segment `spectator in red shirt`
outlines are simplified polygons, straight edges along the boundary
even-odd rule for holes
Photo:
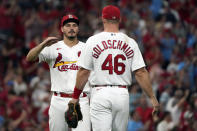
[[[27,116],[27,112],[26,107],[27,106],[23,98],[17,97],[13,98],[13,99],[9,101],[8,105],[7,114],[8,112],[9,124],[9,128],[12,130],[19,129],[23,129],[24,127],[24,120],[25,120]]]
[[[148,127],[148,131],[153,131],[154,129],[153,125],[152,112],[153,108],[149,107],[148,103],[147,102],[146,96],[144,95],[142,95],[140,99],[139,105],[140,106],[136,108],[136,110],[140,116],[141,117],[141,121],[142,121],[144,125],[149,125]]]

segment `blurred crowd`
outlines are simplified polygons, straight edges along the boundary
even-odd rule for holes
[[[122,20],[120,26],[121,32],[125,33],[136,40],[143,54],[150,76],[154,91],[161,105],[159,117],[151,117],[152,108],[150,103],[134,79],[133,84],[129,89],[130,97],[130,118],[128,127],[128,131],[197,131],[197,1],[195,0],[97,0],[4,0],[0,0],[0,130],[5,131],[39,131],[48,130],[48,112],[50,99],[51,95],[50,90],[50,77],[48,67],[46,63],[28,62],[25,59],[28,51],[49,36],[56,36],[61,38],[60,23],[62,16],[68,13],[72,13],[78,16],[80,21],[80,31],[78,36],[79,40],[86,42],[87,38],[94,34],[101,32],[103,28],[101,20],[101,10],[105,5],[112,4],[119,6],[121,10]]]

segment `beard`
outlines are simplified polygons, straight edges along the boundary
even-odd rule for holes
[[[76,35],[69,35],[65,33],[63,34],[64,36],[65,37],[70,40],[72,41],[73,40],[78,36]]]
[[[74,30],[72,30],[67,33],[70,33],[72,34],[70,34],[72,36],[69,36],[69,34],[66,34],[66,33],[64,34],[66,38],[67,37],[69,40],[73,40],[78,36],[76,35],[72,35],[73,32],[74,34],[75,33]]]
[[[77,37],[75,36],[66,36],[68,39],[72,41],[73,40]]]

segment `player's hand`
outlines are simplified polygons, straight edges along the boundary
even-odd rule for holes
[[[53,45],[51,44],[57,43],[60,39],[56,37],[48,37],[41,43],[44,47],[48,46]]]
[[[153,107],[152,116],[154,117],[158,117],[160,108],[160,106],[158,105]]]
[[[79,101],[79,99],[75,99],[73,98],[68,102],[70,103],[77,104]]]
[[[151,100],[153,107],[152,115],[155,116],[155,115],[158,116],[160,108],[159,102],[157,100],[155,96],[151,98]]]

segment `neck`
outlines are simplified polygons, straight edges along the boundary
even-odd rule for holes
[[[70,47],[71,47],[77,44],[78,42],[78,40],[76,36],[73,40],[71,40],[64,36],[64,41],[63,39],[64,43],[65,44]]]
[[[119,32],[119,25],[117,24],[105,23],[104,26],[104,32]]]

